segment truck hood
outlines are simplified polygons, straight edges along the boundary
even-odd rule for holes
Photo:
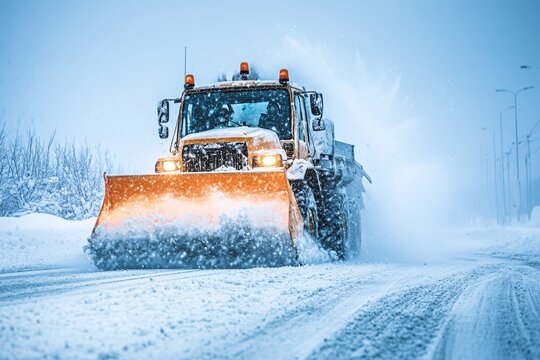
[[[192,144],[213,143],[228,142],[245,141],[251,149],[254,151],[262,149],[281,149],[280,141],[276,133],[270,130],[265,129],[241,126],[243,127],[223,128],[215,129],[187,135],[180,140],[184,144]]]
[[[265,129],[242,126],[243,127],[222,128],[214,129],[201,132],[197,133],[190,134],[184,137],[183,140],[191,142],[191,140],[212,139],[229,138],[254,137],[263,135],[272,136],[277,136],[274,132]]]

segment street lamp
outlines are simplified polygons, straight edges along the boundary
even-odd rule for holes
[[[534,125],[526,136],[527,145],[526,166],[526,182],[527,204],[527,208],[528,218],[530,221],[531,217],[532,204],[531,197],[531,179],[532,175],[531,162],[531,156],[530,145],[531,141],[530,137],[535,131],[537,126],[540,125],[540,120],[539,118],[535,125]]]
[[[509,169],[509,157],[511,153],[512,149],[512,147],[510,147],[508,151],[505,152],[506,158],[507,169]],[[510,205],[510,209],[512,205],[512,200],[511,191],[508,191],[508,204]],[[510,171],[507,171],[506,176],[507,174],[507,179],[508,189],[510,189]],[[510,224],[512,221],[512,211],[509,211],[508,214]]]
[[[504,214],[502,214],[501,210],[499,194],[499,189],[497,169],[496,145],[496,127],[494,127],[492,132],[493,150],[493,170],[494,190],[495,200],[496,212],[496,216],[497,224],[503,225],[504,221]]]
[[[503,211],[503,215],[502,220],[503,226],[506,221],[507,216],[506,195],[505,178],[504,180],[505,175],[505,171],[503,151],[503,137],[502,116],[505,111],[515,108],[514,106],[510,106],[501,110],[499,114],[500,130],[500,141],[501,171],[502,185],[502,189],[503,205],[502,203]],[[509,171],[509,169],[506,170]]]
[[[480,149],[480,183],[481,185],[479,193],[481,197],[482,207],[482,213],[488,209],[491,209],[490,203],[489,201],[491,192],[489,188],[489,174],[488,176],[489,168],[489,157],[488,152],[484,152],[483,146],[481,144]],[[479,130],[482,131],[486,131],[490,128],[481,126]],[[497,209],[497,216],[498,214],[498,207]]]
[[[517,95],[521,92],[535,88],[532,86],[528,86],[515,91],[504,89],[497,89],[496,92],[505,92],[513,94],[514,98],[515,122],[515,135],[516,157],[516,176],[518,189],[519,201],[517,209],[517,217],[518,223],[520,220],[520,210],[522,202],[521,199],[521,188],[519,168],[519,159],[518,136],[518,116],[517,99]]]

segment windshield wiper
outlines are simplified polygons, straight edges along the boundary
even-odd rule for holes
[[[231,123],[237,126],[247,126],[247,124],[245,122],[242,124],[236,122],[232,120],[224,120],[219,123],[221,124],[226,124],[230,122]]]

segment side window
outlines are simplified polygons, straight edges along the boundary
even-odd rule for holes
[[[295,112],[298,123],[299,135],[298,133],[299,140],[305,141],[304,124],[305,115],[304,112],[304,105],[303,100],[299,95],[295,95],[294,99],[295,105]]]
[[[184,103],[184,107],[186,107],[183,111],[184,115],[182,118],[182,124],[181,137],[188,135],[188,129],[192,128],[191,127],[190,125],[191,119],[192,109],[193,105],[190,103],[186,106]]]
[[[303,123],[302,127],[303,131],[303,134],[306,134],[308,137],[306,140],[307,141],[309,140],[309,120],[309,116],[306,110],[306,107],[305,100],[304,96],[298,96],[300,97],[301,109],[303,113]]]

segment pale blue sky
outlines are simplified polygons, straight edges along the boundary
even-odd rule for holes
[[[375,143],[383,143],[384,131],[407,126],[409,131],[400,137],[402,160],[410,165],[436,164],[466,188],[474,188],[478,182],[481,153],[491,149],[491,133],[479,129],[497,124],[499,110],[511,104],[510,95],[494,93],[496,88],[516,89],[528,85],[540,86],[540,1],[278,1],[256,2],[224,1],[12,1],[0,0],[0,121],[6,122],[9,132],[34,126],[44,137],[56,129],[59,138],[86,139],[110,149],[115,159],[129,170],[152,171],[154,161],[169,145],[157,138],[155,106],[159,99],[178,95],[182,89],[184,44],[188,46],[188,71],[195,74],[197,82],[211,82],[222,72],[231,74],[242,60],[254,62],[270,77],[281,67],[291,67],[291,78],[326,93],[326,113],[334,118],[339,136],[357,144],[364,162],[376,169]],[[520,123],[522,134],[540,118],[540,87],[520,95]],[[373,108],[356,119],[348,119],[335,89],[343,84],[359,91],[357,107]],[[374,121],[386,102],[377,103],[377,97],[392,98],[386,105],[398,108],[385,114],[384,126],[374,133],[355,136]],[[328,74],[336,74],[334,79],[316,75],[318,66],[324,62]],[[358,76],[348,85],[348,68]],[[533,70],[519,70],[521,64],[533,65]],[[513,134],[513,128],[507,125],[505,137]],[[392,175],[375,170],[379,178]],[[505,123],[512,124],[511,114],[506,114]],[[351,128],[348,121],[356,121]]]

